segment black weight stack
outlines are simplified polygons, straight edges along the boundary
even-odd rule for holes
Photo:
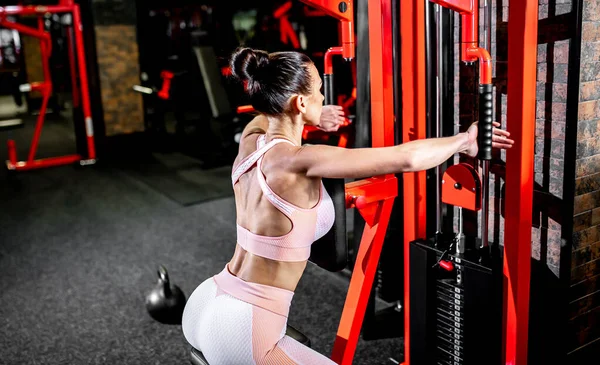
[[[439,239],[437,243],[434,238],[427,240],[417,240],[410,243],[410,347],[411,365],[483,365],[497,365],[501,364],[502,318],[502,269],[500,256],[490,257],[487,251],[469,250],[460,255],[447,251],[452,239]],[[452,263],[444,267],[438,264],[443,255],[443,261]]]

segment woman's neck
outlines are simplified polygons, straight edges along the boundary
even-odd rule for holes
[[[304,124],[300,117],[294,118],[295,117],[287,116],[275,117],[268,117],[269,125],[267,132],[267,136],[273,139],[278,138],[286,139],[292,142],[298,146],[300,146],[302,142],[302,133],[304,128]]]

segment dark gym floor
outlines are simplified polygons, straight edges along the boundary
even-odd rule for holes
[[[189,348],[178,325],[163,325],[150,318],[144,306],[144,296],[156,283],[158,264],[165,265],[173,282],[188,296],[205,279],[221,270],[233,252],[235,243],[234,202],[231,195],[199,203],[185,204],[178,198],[165,193],[165,185],[158,190],[138,171],[105,161],[94,166],[80,167],[68,166],[8,174],[3,166],[0,170],[0,364],[189,364]],[[300,283],[292,305],[289,322],[311,338],[313,349],[330,355],[349,280],[310,265]],[[70,153],[76,151],[70,119],[49,117],[40,140],[39,157]],[[367,341],[360,340],[354,364],[395,364],[402,356],[402,341],[398,339]],[[7,159],[5,143],[10,134],[17,140],[20,158],[25,158],[35,120],[29,120],[25,128],[9,132],[0,132],[0,161]],[[202,179],[202,169],[187,165],[185,172],[192,183]]]

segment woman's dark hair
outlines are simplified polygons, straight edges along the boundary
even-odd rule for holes
[[[294,94],[300,94],[307,95],[311,94],[311,77],[308,66],[312,62],[308,56],[298,52],[278,52],[270,54],[264,51],[247,48],[240,48],[233,53],[230,63],[231,73],[244,84],[246,92],[249,96],[250,102],[256,111],[269,115],[277,115],[285,112],[288,99]]]

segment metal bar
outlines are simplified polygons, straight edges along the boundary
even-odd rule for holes
[[[478,17],[479,11],[478,6],[478,2],[474,0],[430,0],[433,2],[440,5],[460,13],[462,22],[461,27],[461,60],[465,62],[473,62],[477,60],[476,57],[467,51],[471,48],[478,48]]]
[[[322,11],[328,15],[340,20],[340,32],[343,50],[343,57],[347,60],[353,59],[355,55],[354,24],[354,17],[353,0],[299,0]]]
[[[50,71],[50,67],[49,63],[52,52],[52,44],[51,39],[49,33],[45,32],[44,20],[40,17],[38,17],[38,29],[41,34],[46,34],[48,37],[40,37],[40,47],[42,59],[42,64],[44,79],[45,83],[49,84],[51,93],[52,78]]]
[[[483,32],[482,43],[481,47],[487,50],[491,53],[492,51],[492,41],[491,43],[492,35],[491,29],[492,23],[492,0],[482,0],[484,3],[484,13],[483,18],[484,22],[483,27]]]
[[[481,222],[480,231],[481,239],[480,248],[485,248],[489,247],[489,182],[490,160],[482,160],[482,173],[481,206],[482,206],[481,213]]]
[[[426,131],[425,108],[425,75],[424,12],[424,3],[420,0],[401,1],[400,15],[401,23],[402,105],[403,142],[424,138]],[[404,291],[405,327],[405,363],[410,365],[410,242],[419,237],[425,237],[426,231],[425,213],[426,205],[426,179],[425,172],[405,173],[403,177],[404,223]]]
[[[390,198],[378,203],[375,221],[373,225],[366,224],[364,230],[358,252],[338,330],[332,353],[331,359],[339,365],[351,365],[359,338],[364,317],[371,291],[390,217],[394,199]]]
[[[437,90],[438,86],[437,81],[437,33],[435,11],[437,5],[432,3],[428,0],[424,0],[425,22],[425,70],[426,74],[425,78],[426,82],[426,118],[427,124],[426,137],[435,137],[437,121]],[[430,222],[436,226],[427,228],[427,237],[434,235],[438,230],[440,217],[438,213],[439,198],[437,198],[438,178],[438,168],[436,167],[427,171],[427,189],[433,192],[437,196],[432,199],[428,200],[426,211]]]
[[[12,6],[0,7],[0,15],[32,15],[48,13],[59,13],[72,12],[74,7],[74,6],[61,5],[57,6]]]
[[[44,41],[49,42],[50,40],[50,35],[42,29],[43,30],[33,28],[25,25],[19,24],[20,23],[10,21],[0,18],[0,26],[10,29],[14,29],[20,33],[44,40]],[[2,14],[0,11],[0,15]]]
[[[73,26],[69,26],[67,31],[68,37],[68,50],[69,62],[71,66],[70,69],[72,89],[71,92],[72,93],[73,105],[75,108],[79,107],[80,101],[80,96],[77,77],[77,66],[75,54],[74,33]]]
[[[370,54],[371,100],[372,130],[372,147],[393,146],[394,142],[393,65],[391,21],[391,0],[369,0],[369,32]]]
[[[481,197],[482,203],[480,233],[481,231],[481,243],[480,248],[488,248],[489,216],[489,179],[490,161],[492,157],[493,113],[493,88],[492,84],[479,85],[479,122],[478,127],[479,129],[477,138],[479,148],[478,157],[482,162],[482,193]],[[490,65],[486,66],[491,68]]]
[[[17,157],[16,146],[14,140],[9,140],[8,139],[7,144],[9,159],[7,162],[7,166],[11,165],[15,165],[17,162]]]
[[[333,74],[333,64],[332,57],[335,55],[342,55],[343,51],[343,47],[331,47],[325,52],[324,59],[324,74]]]
[[[513,147],[507,151],[506,201],[511,203],[506,205],[505,225],[510,228],[505,231],[504,262],[505,288],[504,292],[505,308],[505,360],[506,364],[527,365],[529,304],[531,265],[531,235],[534,171],[534,156],[536,92],[536,74],[538,7],[538,0],[521,0],[511,2],[509,7],[508,42],[507,129],[510,130],[515,143]]]
[[[23,161],[12,163],[11,161],[7,162],[7,168],[10,170],[23,171],[56,166],[67,165],[75,163],[81,160],[83,158],[79,155],[67,155],[65,156],[55,157],[35,160],[31,161]]]
[[[343,47],[331,47],[325,52],[324,61],[324,70],[323,81],[324,95],[325,99],[324,101],[324,105],[331,105],[336,104],[336,98],[334,85],[333,62],[333,55],[343,55]]]
[[[435,137],[438,138],[442,137],[443,113],[444,108],[443,97],[443,86],[444,64],[442,57],[443,53],[443,38],[444,34],[443,25],[443,7],[440,5],[436,5],[436,51],[436,92],[437,100],[435,126]],[[436,234],[442,233],[442,219],[441,188],[442,166],[438,165],[435,170],[436,184],[435,183],[436,213]]]
[[[34,160],[38,145],[44,121],[46,114],[48,102],[50,95],[50,87],[46,87],[41,91],[43,96],[42,102],[37,120],[36,125],[32,139],[28,156],[28,163],[32,163]]]
[[[73,27],[75,35],[76,48],[81,87],[81,97],[87,140],[88,154],[87,158],[93,160],[96,158],[96,153],[94,139],[93,123],[91,113],[87,71],[85,59],[85,51],[82,31],[82,27],[79,4],[73,7]]]
[[[49,99],[52,89],[51,78],[49,66],[50,49],[50,43],[47,37],[39,37],[40,45],[41,60],[43,72],[44,81],[40,83],[32,84],[31,91],[40,91],[42,94],[42,102],[36,124],[28,156],[28,161],[30,164],[34,160],[45,118]],[[44,30],[44,20],[40,17],[38,17],[38,30],[40,34],[47,34]]]

